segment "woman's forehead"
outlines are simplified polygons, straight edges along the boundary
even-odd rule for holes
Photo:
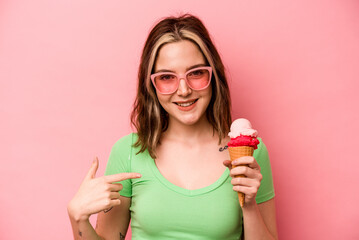
[[[203,55],[198,46],[190,41],[186,40],[181,41],[172,43],[168,43],[161,47],[157,55],[155,63],[155,70],[156,72],[160,70],[182,71],[186,70],[193,66],[200,64],[205,64],[205,59]]]

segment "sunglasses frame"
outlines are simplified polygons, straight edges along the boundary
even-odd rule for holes
[[[167,95],[170,94],[172,94],[178,90],[180,81],[182,79],[184,79],[188,87],[189,87],[193,90],[197,90],[196,91],[205,89],[210,85],[212,76],[212,67],[208,66],[204,66],[195,68],[189,70],[183,74],[177,74],[173,72],[160,72],[152,74],[151,75],[150,77],[153,85],[159,93]],[[191,87],[189,83],[188,84],[187,74],[193,71],[201,70],[202,69],[208,70],[209,74],[209,79],[208,84],[204,87],[199,89],[195,89]],[[156,86],[155,81],[155,77],[162,75],[164,74],[167,74],[176,76],[178,80],[177,81],[177,86],[174,91],[168,93],[164,93],[159,90]]]

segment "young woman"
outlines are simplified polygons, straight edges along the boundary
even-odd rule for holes
[[[144,46],[138,76],[138,91],[132,114],[132,123],[138,131],[122,138],[113,146],[104,177],[94,178],[99,164],[97,158],[84,180],[78,192],[68,205],[68,210],[75,239],[124,239],[131,219],[132,239],[239,239],[244,236],[245,240],[256,239],[277,239],[273,185],[270,165],[266,148],[261,140],[253,157],[243,157],[230,164],[228,151],[219,151],[229,140],[228,134],[231,121],[229,91],[222,61],[205,27],[199,19],[191,15],[171,17],[162,20],[152,29]],[[89,216],[98,212],[96,231],[89,222]],[[237,192],[245,193],[245,203],[242,209],[239,204]],[[240,174],[244,174],[246,178],[233,178]],[[248,167],[239,166],[246,163]]]

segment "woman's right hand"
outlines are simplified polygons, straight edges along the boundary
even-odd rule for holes
[[[95,177],[99,164],[97,157],[96,157],[90,169],[82,183],[78,191],[74,197],[68,205],[68,210],[70,217],[73,217],[77,221],[83,221],[88,220],[91,215],[111,208],[118,205],[121,203],[119,199],[120,195],[118,192],[123,188],[122,184],[118,183],[114,183],[121,181],[129,179],[140,178],[142,174],[136,173],[122,173],[111,175],[99,177],[97,178]]]

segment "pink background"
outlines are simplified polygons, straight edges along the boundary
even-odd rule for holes
[[[275,183],[279,239],[359,239],[358,220],[358,157],[354,154],[358,141],[359,39],[359,2],[352,0],[325,0],[223,1],[212,5],[207,1],[96,1],[92,0],[64,1],[35,0],[31,1],[1,0],[0,5],[0,121],[1,125],[0,210],[0,239],[72,239],[72,234],[65,206],[75,193],[94,157],[99,156],[101,166],[97,175],[102,175],[112,146],[118,138],[130,132],[129,116],[135,93],[137,70],[141,50],[149,30],[156,20],[164,16],[181,12],[190,12],[199,16],[207,26],[220,52],[230,77],[233,103],[233,117],[247,117],[259,131],[269,149]]]

